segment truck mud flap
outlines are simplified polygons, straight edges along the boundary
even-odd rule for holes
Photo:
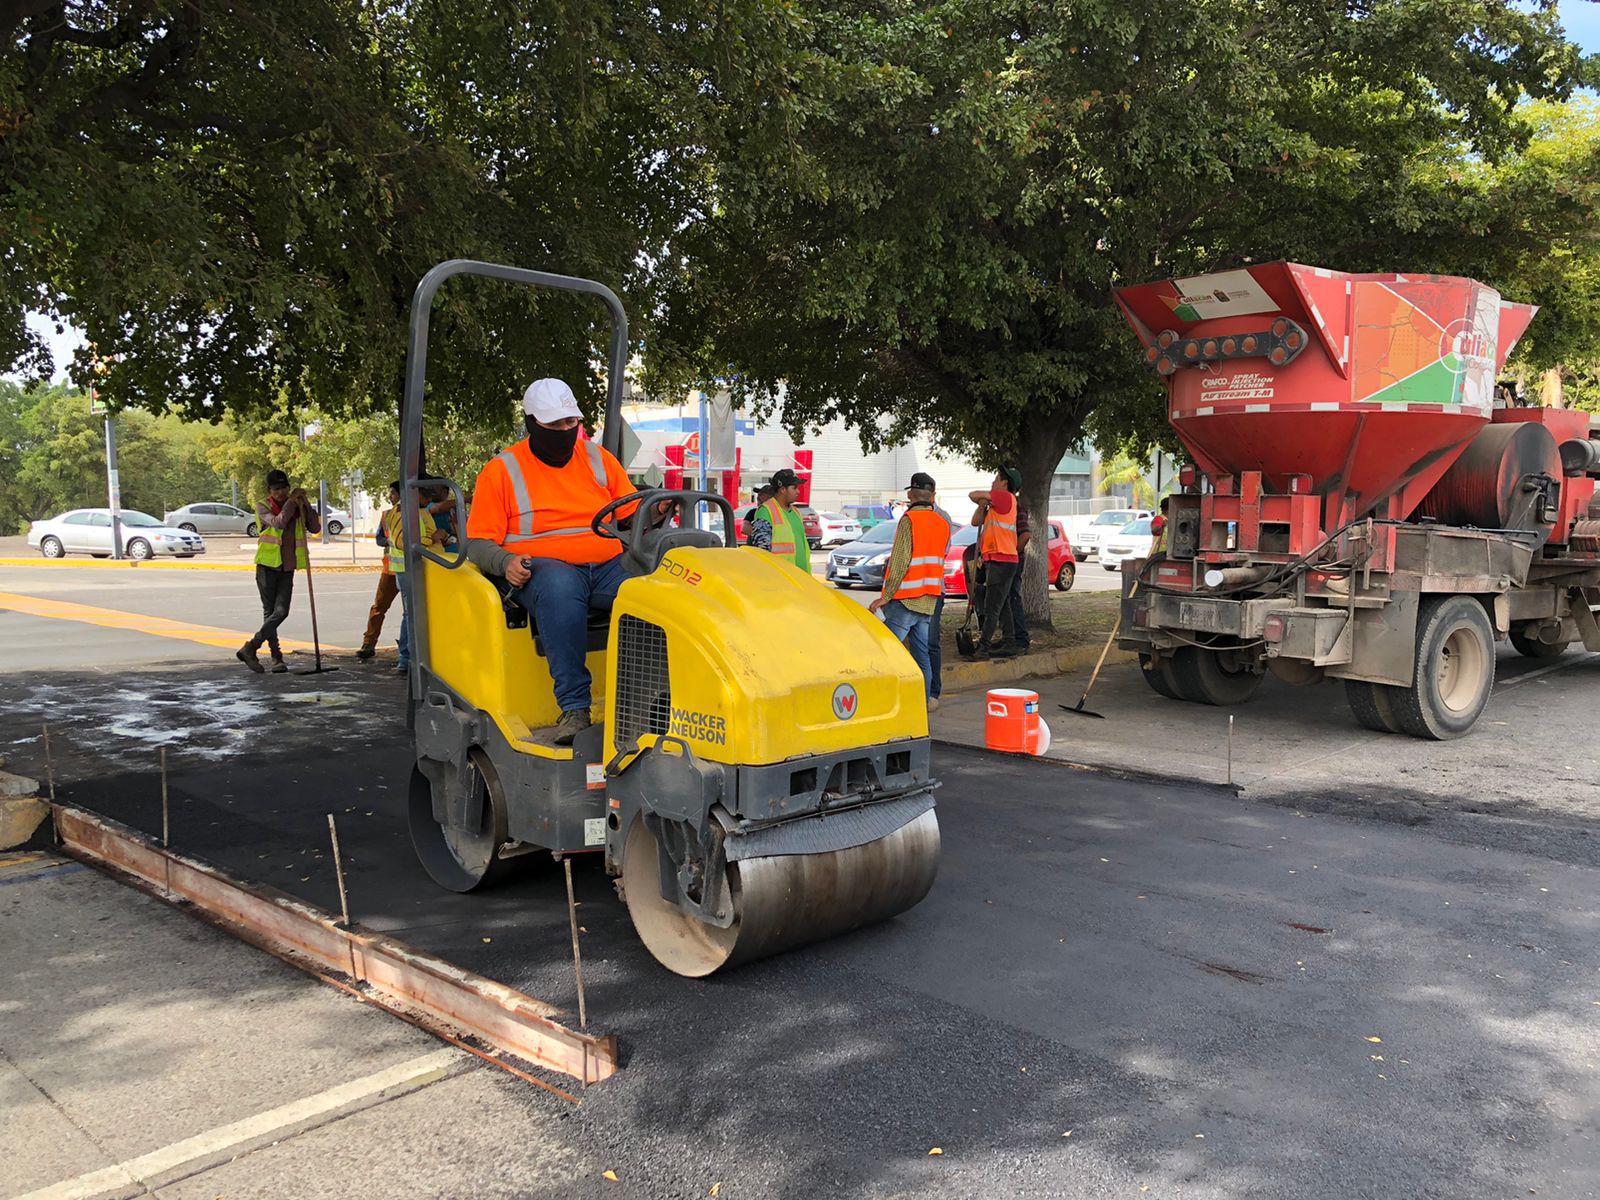
[[[722,844],[727,861],[739,861],[753,858],[831,853],[867,844],[888,836],[935,807],[931,789],[838,812],[824,812],[742,832],[729,831]]]

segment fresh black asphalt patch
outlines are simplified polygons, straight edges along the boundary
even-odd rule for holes
[[[623,1179],[618,1194],[700,1197],[718,1180],[721,1196],[1403,1197],[1593,1196],[1600,1185],[1600,996],[1594,919],[1600,872],[1530,842],[1517,850],[1434,836],[1427,825],[1379,819],[1333,797],[1323,812],[941,747],[943,864],[929,899],[894,921],[702,982],[672,977],[646,954],[596,860],[576,870],[591,1023],[621,1036],[626,1067],[564,1118],[572,1139]],[[569,1010],[575,1007],[563,888],[557,871],[539,862],[488,895],[460,897],[437,889],[414,862],[403,818],[409,754],[396,682],[346,671],[314,686],[350,699],[320,706],[278,704],[237,753],[171,757],[174,847],[337,910],[324,813],[337,815],[354,918]],[[155,832],[161,812],[154,751],[133,752],[64,714],[57,749],[66,799]],[[2,689],[13,713],[27,704],[27,683],[13,680]],[[116,689],[118,683],[52,677],[55,688]],[[16,745],[14,767],[36,770],[37,742]],[[566,1181],[527,1179],[529,1194],[563,1193]],[[560,1104],[528,1088],[526,1105]]]

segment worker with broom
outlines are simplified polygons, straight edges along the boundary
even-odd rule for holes
[[[295,569],[308,570],[307,534],[321,533],[320,516],[301,488],[291,488],[287,474],[280,469],[271,469],[266,476],[268,499],[256,505],[258,544],[255,558],[256,578],[264,619],[259,631],[236,652],[236,657],[248,668],[259,675],[265,671],[256,654],[263,643],[268,646],[274,674],[286,672],[277,631],[290,612]]]

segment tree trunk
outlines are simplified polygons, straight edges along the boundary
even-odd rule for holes
[[[1024,447],[1017,453],[1016,464],[1023,477],[1022,498],[1029,516],[1031,536],[1023,561],[1023,603],[1028,622],[1048,628],[1052,625],[1050,597],[1053,580],[1048,578],[1049,500],[1053,475],[1072,437],[1077,432],[1039,419],[1028,431]]]

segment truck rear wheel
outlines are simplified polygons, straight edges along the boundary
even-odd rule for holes
[[[1514,629],[1509,632],[1509,639],[1512,645],[1522,656],[1534,659],[1553,659],[1565,653],[1571,643],[1564,641],[1549,643],[1544,642],[1524,630]]]
[[[1489,701],[1495,674],[1494,631],[1483,605],[1470,596],[1425,596],[1418,613],[1414,681],[1410,688],[1395,688],[1391,694],[1394,714],[1403,732],[1422,738],[1444,740],[1462,736],[1472,729]]]
[[[1404,732],[1395,713],[1393,693],[1398,690],[1390,686],[1359,680],[1345,679],[1345,688],[1347,701],[1358,722],[1367,729],[1377,732],[1398,733]]]
[[[1261,684],[1263,676],[1249,668],[1240,655],[1229,651],[1184,647],[1171,657],[1171,679],[1182,698],[1193,702],[1226,707],[1234,706],[1248,701]]]
[[[1159,694],[1169,699],[1178,700],[1182,699],[1174,686],[1170,671],[1170,657],[1165,657],[1158,662],[1149,654],[1139,653],[1139,661],[1141,672],[1147,684]]]

